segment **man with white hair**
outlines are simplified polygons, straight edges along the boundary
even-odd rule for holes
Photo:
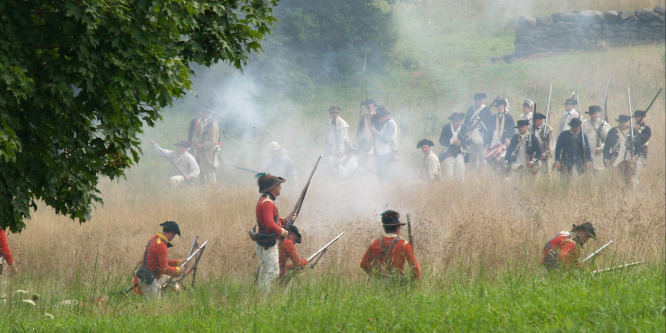
[[[574,118],[581,118],[578,112],[575,108],[578,103],[576,99],[572,96],[572,97],[567,99],[564,103],[565,108],[566,112],[561,116],[560,121],[558,128],[557,136],[559,137],[560,134],[571,129],[570,125],[570,121]]]
[[[532,132],[533,126],[533,114],[535,105],[534,102],[528,99],[525,99],[523,103],[522,112],[517,118],[517,121],[523,120],[527,120],[529,123],[529,127],[528,129],[531,134]]]
[[[592,170],[597,171],[604,171],[604,163],[603,150],[607,134],[611,129],[608,123],[601,119],[600,120],[601,107],[593,104],[586,113],[590,115],[590,119],[584,120],[582,124],[582,131],[588,138],[589,143],[591,144],[592,154],[591,153],[592,161]]]
[[[197,177],[200,173],[200,169],[195,159],[187,150],[188,144],[184,140],[180,140],[175,144],[176,148],[176,151],[174,151],[162,148],[152,139],[150,142],[159,155],[168,160],[173,165],[173,174],[170,178],[170,184],[175,187],[180,186],[184,181],[189,181]]]
[[[269,173],[286,179],[290,182],[295,183],[296,181],[296,173],[293,160],[292,160],[284,149],[282,149],[278,142],[273,141],[268,144],[267,149],[272,156],[270,160],[266,165],[264,169],[266,173]]]
[[[507,146],[509,145],[511,139],[515,133],[515,123],[513,118],[509,113],[509,107],[507,99],[502,98],[497,100],[496,104],[497,112],[487,124],[488,131],[491,135],[487,139],[489,147],[494,147],[500,144]]]

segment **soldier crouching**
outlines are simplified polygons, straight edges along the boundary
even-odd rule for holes
[[[381,215],[383,227],[386,235],[379,238],[374,241],[367,250],[362,260],[360,265],[363,270],[371,276],[379,277],[384,279],[393,277],[397,275],[402,277],[406,260],[412,268],[412,273],[411,280],[421,280],[421,273],[419,265],[414,255],[413,249],[409,243],[399,237],[401,226],[406,224],[399,221],[399,213],[391,210],[387,210]]]

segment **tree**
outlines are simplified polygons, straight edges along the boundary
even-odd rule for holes
[[[93,204],[102,201],[97,188],[99,177],[122,178],[126,169],[138,161],[140,152],[138,136],[144,125],[153,126],[160,117],[161,109],[172,104],[172,99],[183,96],[190,88],[190,64],[199,63],[208,66],[220,61],[229,63],[239,69],[246,65],[249,54],[260,50],[260,41],[269,33],[275,21],[272,11],[278,0],[2,0],[0,4],[0,227],[16,232],[25,227],[24,221],[40,200],[54,208],[56,212],[82,222],[88,221]]]

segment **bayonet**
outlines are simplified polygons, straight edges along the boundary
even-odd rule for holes
[[[593,274],[615,270],[628,267],[637,265],[645,263],[644,261],[637,261],[639,262],[634,262],[616,266],[604,269],[602,269],[596,270],[592,272]]]
[[[552,94],[552,82],[550,85],[548,101],[547,107],[547,111],[545,121],[545,128],[547,128],[549,116],[549,112],[551,100]],[[545,132],[545,129],[544,130]]]
[[[603,250],[614,242],[613,240],[612,240],[607,243],[591,254],[582,261],[585,262],[589,260],[595,256]]]
[[[659,96],[663,89],[664,88],[660,88],[658,92],[652,100],[648,106],[645,110],[644,112],[647,113],[650,108],[651,108],[653,104],[656,100],[658,96]]]
[[[628,105],[630,121],[630,126],[631,154],[632,160],[633,162],[634,154],[634,131],[633,124],[632,109],[631,96],[630,92],[630,88],[628,85],[627,89],[628,95]]]

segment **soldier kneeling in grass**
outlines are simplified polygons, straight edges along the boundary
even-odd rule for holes
[[[581,263],[581,256],[583,245],[591,238],[596,240],[596,235],[594,226],[590,222],[586,222],[578,226],[574,224],[571,231],[562,231],[548,242],[545,246],[542,253],[542,264],[549,270],[562,267],[579,267]]]
[[[162,232],[157,232],[148,243],[145,250],[142,262],[135,274],[134,280],[135,286],[134,293],[143,294],[147,299],[160,297],[164,286],[168,280],[169,276],[178,276],[185,272],[185,276],[192,271],[183,265],[181,260],[167,260],[168,247],[172,247],[171,242],[176,235],[180,235],[180,230],[178,224],[173,221],[168,221],[161,224]]]
[[[384,230],[386,235],[379,238],[374,241],[367,250],[362,260],[360,265],[363,270],[370,275],[382,278],[389,278],[396,275],[402,276],[406,260],[412,268],[411,280],[421,280],[421,275],[420,268],[413,251],[411,244],[399,237],[400,229],[406,223],[401,223],[399,219],[399,213],[391,210],[383,212],[381,217]]]
[[[279,248],[279,259],[280,273],[279,275],[283,283],[288,283],[292,276],[292,275],[287,272],[302,267],[308,264],[308,260],[299,256],[295,244],[300,244],[302,238],[297,227],[293,225],[288,225],[284,228],[289,232],[286,238],[280,241]],[[292,262],[287,263],[288,259]]]

